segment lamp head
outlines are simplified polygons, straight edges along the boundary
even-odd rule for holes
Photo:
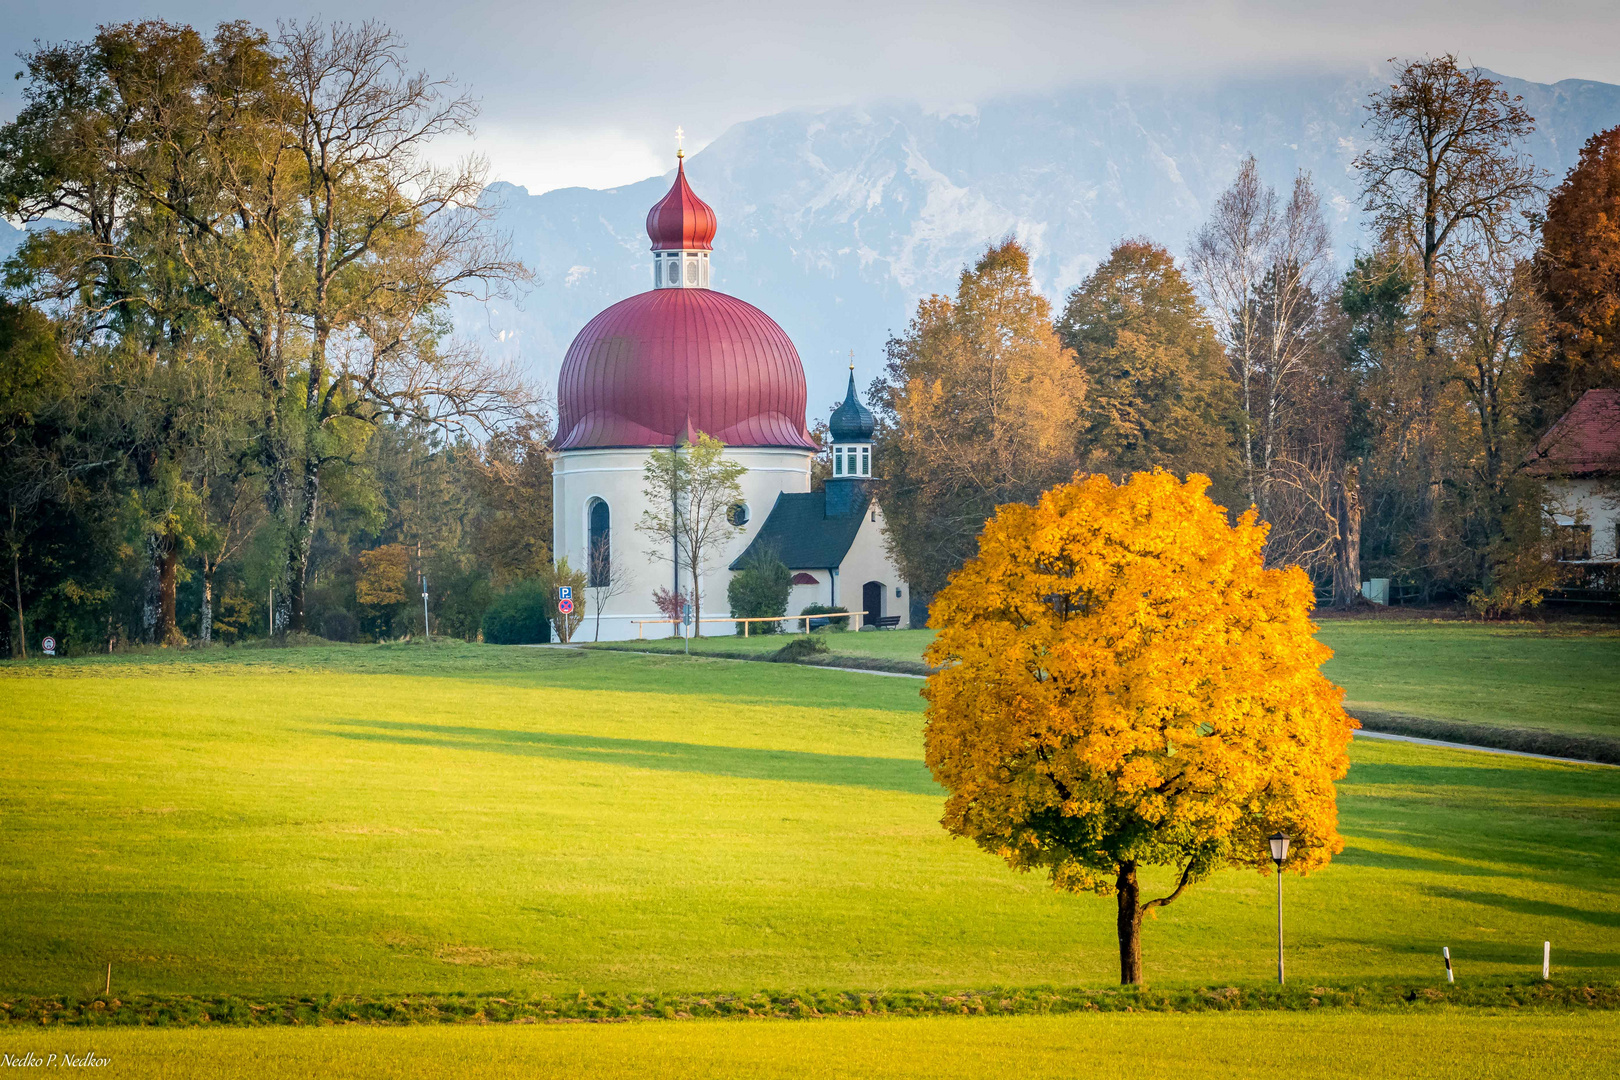
[[[1271,855],[1275,863],[1280,867],[1287,856],[1290,840],[1288,836],[1279,831],[1268,838],[1271,850]]]

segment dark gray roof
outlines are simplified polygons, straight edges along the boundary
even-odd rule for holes
[[[790,569],[832,568],[840,565],[865,519],[871,496],[864,483],[853,501],[849,513],[829,518],[826,514],[826,491],[780,494],[763,525],[748,547],[729,567],[737,571],[755,551],[771,548]]]
[[[871,442],[875,429],[875,415],[861,403],[855,386],[852,367],[844,402],[830,415],[829,432],[834,442]]]

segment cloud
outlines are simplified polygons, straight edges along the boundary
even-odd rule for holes
[[[1553,0],[1534,6],[1515,0],[1368,0],[1354,5],[1263,0],[1116,2],[937,0],[827,0],[811,5],[735,0],[688,0],[673,7],[663,0],[566,0],[550,3],[349,0],[342,8],[346,19],[382,18],[410,42],[412,62],[438,74],[454,74],[484,100],[484,118],[476,148],[491,159],[495,175],[538,191],[569,185],[612,186],[666,170],[677,123],[693,134],[689,150],[711,140],[735,122],[778,111],[904,96],[940,113],[961,111],[996,93],[1036,91],[1084,82],[1161,83],[1242,72],[1367,69],[1389,57],[1448,51],[1495,70],[1542,82],[1579,77],[1620,82],[1620,6],[1609,0]],[[10,11],[0,27],[0,52],[11,54],[41,40],[88,37],[97,23],[156,16],[207,26],[228,17],[268,22],[320,13],[310,0],[282,0],[269,12],[258,0],[89,0]],[[0,116],[21,104],[14,84],[4,80]]]

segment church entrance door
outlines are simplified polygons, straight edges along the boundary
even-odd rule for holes
[[[863,587],[863,603],[864,613],[863,624],[869,626],[877,626],[882,614],[884,587],[882,583],[873,581],[866,583]]]

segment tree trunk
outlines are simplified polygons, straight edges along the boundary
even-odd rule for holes
[[[1356,465],[1346,464],[1335,487],[1334,506],[1337,523],[1334,547],[1333,577],[1334,605],[1340,608],[1352,607],[1358,602],[1360,591],[1361,502],[1359,488],[1359,470]]]
[[[200,629],[199,634],[201,641],[204,646],[210,645],[212,641],[212,584],[215,568],[205,558],[203,568],[203,586],[200,617]]]
[[[1117,882],[1118,915],[1117,924],[1120,958],[1121,985],[1139,985],[1142,981],[1141,966],[1140,929],[1143,911],[1140,905],[1140,890],[1136,875],[1136,865],[1133,861],[1121,864]]]
[[[177,627],[178,538],[167,533],[158,541],[155,563],[158,590],[157,603],[157,615],[154,627],[154,639],[157,644],[164,646],[183,644],[184,640]]]
[[[26,642],[26,630],[24,613],[23,596],[20,583],[20,554],[16,543],[13,543],[14,584],[18,631],[18,642],[21,658],[26,660],[28,656]]]
[[[287,613],[283,624],[286,631],[298,633],[306,630],[306,590],[308,569],[319,494],[319,467],[312,459],[305,463],[302,505],[288,549],[287,583],[285,588]]]

